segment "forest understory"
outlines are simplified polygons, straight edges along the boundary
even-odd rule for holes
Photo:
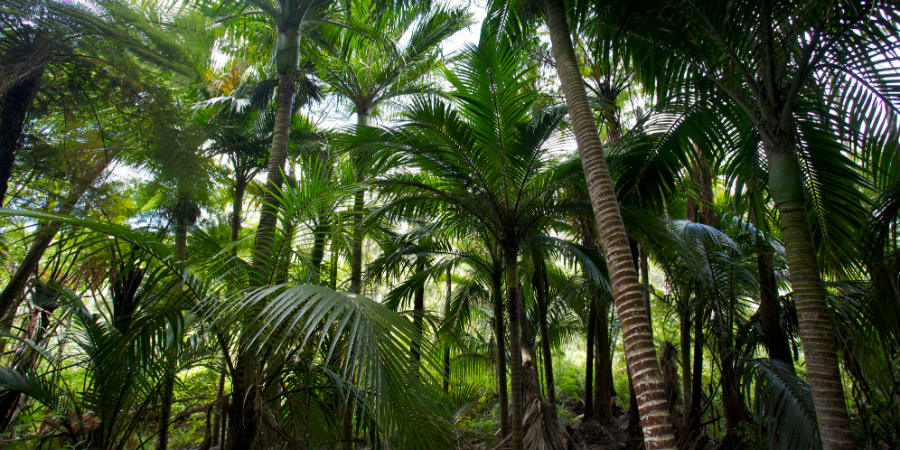
[[[447,450],[900,450],[900,1],[877,0],[0,0],[0,450]]]

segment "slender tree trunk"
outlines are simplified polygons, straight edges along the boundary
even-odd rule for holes
[[[224,387],[226,374],[224,370],[218,375],[211,439],[209,446],[214,447],[218,446],[219,449],[224,449],[227,423],[225,419],[227,400],[224,394]],[[248,182],[243,176],[239,176],[235,181],[233,189],[232,215],[230,219],[231,237],[231,243],[234,244],[238,241],[242,227],[242,216],[243,202]],[[237,244],[232,249],[232,255],[237,257]],[[221,358],[225,360],[225,354]]]
[[[498,270],[498,273],[492,275],[493,322],[496,348],[496,367],[498,388],[499,418],[501,430],[501,438],[509,435],[510,431],[509,401],[507,383],[506,356],[506,349],[505,344],[506,336],[505,323],[503,311],[502,274]]]
[[[451,364],[450,345],[446,344],[444,349],[443,372],[443,391],[449,394],[451,375]],[[446,301],[448,306],[450,304],[452,297],[452,291],[451,268],[447,266],[446,273],[446,285],[447,296]]]
[[[11,86],[0,100],[0,152],[0,206],[4,206],[5,196],[8,188],[8,184],[15,162],[16,154],[21,145],[28,111],[30,110],[40,86],[40,81],[43,74],[43,69],[37,71],[31,76],[26,78]]]
[[[572,43],[563,0],[545,0],[545,10],[556,67],[565,95],[588,186],[589,193],[600,233],[601,241],[609,269],[617,315],[621,325],[627,363],[632,372],[647,449],[675,449],[675,444],[671,418],[662,385],[662,378],[652,339],[647,307],[642,297],[636,270],[632,262],[627,237],[609,172]]]
[[[362,246],[365,235],[362,230],[363,213],[365,205],[365,189],[360,189],[354,194],[353,217],[353,229],[351,255],[351,281],[350,292],[357,294],[361,293],[362,282]],[[368,126],[369,118],[369,111],[358,107],[357,116],[357,127],[363,127]],[[357,182],[363,181],[363,174],[362,161],[357,161]]]
[[[516,249],[504,249],[507,298],[507,305],[510,323],[510,360],[511,402],[510,413],[511,427],[510,431],[511,435],[510,448],[519,449],[524,449],[523,436],[523,397],[522,368],[523,356],[521,352],[520,315],[518,298],[519,294],[517,264],[518,253]]]
[[[220,437],[221,435],[220,431],[223,427],[224,397],[225,371],[219,373],[217,384],[215,405],[210,446],[219,446],[219,449],[223,447]]]
[[[172,353],[167,356],[173,359],[170,363],[170,367],[167,367],[162,381],[161,379],[162,389],[160,403],[160,409],[158,426],[159,428],[155,450],[166,450],[168,447],[168,430],[171,420],[171,412],[173,401],[175,378],[174,367],[177,361],[177,354]],[[184,262],[186,258],[186,244],[188,223],[188,219],[179,213],[175,218],[175,237],[174,256],[179,262]],[[179,281],[174,288],[175,296],[180,295],[183,289],[183,284]],[[176,352],[179,342],[173,342],[169,345],[174,345]]]
[[[769,169],[769,185],[771,194],[780,213],[782,230],[790,275],[798,317],[799,331],[806,359],[807,370],[824,450],[841,450],[854,448],[837,357],[838,346],[833,334],[830,313],[827,305],[824,286],[819,272],[816,251],[810,229],[806,208],[802,172],[790,142],[765,146]]]
[[[240,178],[235,181],[233,195],[232,214],[230,219],[231,235],[231,242],[234,243],[238,241],[242,225],[242,213],[243,201],[247,184],[246,180]],[[233,254],[237,254],[237,249],[236,246],[233,250]]]
[[[588,318],[586,346],[585,379],[585,385],[584,400],[585,404],[584,415],[585,420],[586,419],[594,416],[594,404],[593,400],[594,392],[593,384],[594,378],[594,363],[595,357],[594,353],[595,345],[596,322],[597,317],[596,298],[592,298],[589,305]]]
[[[362,223],[364,218],[365,196],[365,189],[360,189],[355,192],[352,217],[353,223],[351,250],[351,263],[350,292],[356,294],[362,294],[362,246],[365,236],[362,229]],[[353,410],[349,403],[345,406],[342,421],[342,432],[345,450],[350,450],[353,445]],[[363,108],[357,108],[357,127],[364,127],[368,125],[369,117],[369,111]],[[363,174],[362,161],[356,161],[357,179],[358,183],[363,180]]]
[[[162,389],[160,402],[159,431],[156,446],[156,450],[166,450],[168,447],[168,429],[171,419],[171,410],[173,401],[174,389],[174,376],[167,373],[162,381]]]
[[[330,229],[330,219],[325,215],[320,215],[318,219],[318,224],[313,228],[314,240],[310,255],[310,261],[311,283],[316,284],[321,283],[321,269],[324,258],[324,254],[327,238],[327,234]]]
[[[339,250],[336,245],[338,243],[333,239],[330,246],[329,287],[334,290],[338,289],[337,288],[338,278],[338,262]]]
[[[691,363],[691,318],[690,309],[687,304],[689,300],[689,295],[685,295],[681,300],[681,304],[679,309],[680,359],[682,370],[682,389],[683,393],[682,424],[688,423],[688,416],[691,409],[691,382],[692,378]]]
[[[22,299],[27,281],[36,270],[41,259],[62,225],[62,221],[41,222],[35,234],[30,246],[23,260],[0,295],[0,318],[14,315]],[[75,182],[69,194],[61,201],[56,210],[57,215],[70,215],[85,193],[106,168],[113,155],[108,155],[105,157],[101,157],[86,170],[84,176]]]
[[[415,330],[415,334],[410,346],[410,351],[412,362],[412,377],[417,380],[419,373],[419,366],[421,358],[421,345],[424,333],[424,318],[425,314],[424,299],[424,293],[425,289],[424,285],[417,287],[414,293],[413,306],[413,322]],[[420,262],[416,264],[416,270],[421,273],[425,268],[423,263]]]
[[[595,370],[596,376],[594,398],[595,416],[603,423],[611,423],[612,417],[611,404],[610,400],[613,392],[612,377],[611,346],[609,331],[608,304],[598,297],[596,301],[598,305],[596,318],[597,328],[595,335]]]
[[[282,284],[287,282],[289,277],[290,262],[293,253],[293,242],[296,229],[296,225],[286,219],[282,220],[283,238],[278,253],[276,270],[273,278],[274,284]]]
[[[298,29],[282,29],[278,30],[277,54],[279,74],[273,135],[267,175],[267,189],[263,199],[259,222],[255,236],[252,269],[253,285],[260,286],[267,284],[272,273],[274,250],[274,238],[277,219],[274,192],[283,185],[283,170],[287,155],[294,89],[297,73],[297,55],[299,43]],[[261,365],[254,351],[249,349],[250,333],[246,331],[239,336],[239,353],[232,377],[232,400],[229,406],[229,427],[227,445],[229,450],[243,450],[252,447],[260,422],[260,412],[257,400],[260,394],[257,385]]]
[[[702,406],[702,384],[703,362],[703,351],[704,339],[703,328],[705,312],[702,308],[694,311],[693,336],[693,368],[692,373],[693,377],[692,381],[689,420],[689,429],[693,436],[699,435],[702,424],[701,410]]]
[[[548,320],[547,315],[548,311],[549,295],[548,283],[546,275],[546,269],[542,261],[540,264],[542,268],[534,274],[537,282],[535,288],[537,294],[538,304],[538,314],[539,330],[541,342],[541,351],[543,358],[544,377],[548,402],[555,416],[555,408],[556,402],[554,376],[553,375],[552,351],[549,339]]]

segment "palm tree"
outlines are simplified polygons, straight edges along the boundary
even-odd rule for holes
[[[426,4],[401,7],[376,8],[377,1],[354,1],[346,13],[345,21],[349,24],[365,24],[365,34],[351,28],[335,28],[332,34],[323,37],[322,78],[341,98],[351,104],[357,117],[357,128],[369,126],[370,117],[388,104],[403,97],[435,91],[430,75],[442,66],[439,47],[444,40],[469,24],[468,16],[460,9],[432,9]],[[365,190],[360,190],[355,197],[353,208],[353,236],[351,251],[351,292],[360,294],[362,286],[362,244],[365,236],[361,228],[365,201]],[[357,166],[359,182],[366,177],[366,164],[359,160]]]
[[[274,31],[273,61],[277,79],[272,137],[267,169],[267,181],[254,242],[252,268],[253,285],[265,285],[272,275],[277,217],[275,192],[283,185],[283,172],[288,150],[289,133],[294,106],[295,89],[300,78],[299,63],[300,59],[301,33],[305,28],[323,23],[329,16],[330,0],[224,0],[215,5],[212,14],[224,18],[233,27],[256,27],[255,31],[271,40]],[[260,418],[256,402],[243,402],[233,401],[229,410],[230,422],[228,448],[239,449],[251,446],[256,435]],[[246,352],[245,336],[241,334],[240,353],[232,378],[233,391],[237,398],[252,394],[255,388],[259,370],[259,363],[254,356]],[[233,39],[240,41],[246,35],[236,34]]]
[[[551,45],[558,76],[564,92],[588,187],[588,192],[600,233],[600,239],[609,270],[616,312],[621,326],[627,363],[631,372],[646,444],[651,449],[675,449],[675,443],[669,409],[662,387],[661,373],[651,335],[648,307],[644,300],[636,268],[632,260],[630,246],[617,201],[613,183],[587,96],[583,79],[572,41],[564,0],[545,0],[541,5],[545,20],[550,32]]]
[[[233,243],[239,239],[242,223],[242,217],[244,197],[248,186],[255,176],[265,168],[271,140],[272,126],[269,106],[271,94],[266,87],[270,85],[266,80],[259,81],[253,74],[249,75],[238,66],[234,66],[219,78],[212,81],[213,97],[205,102],[209,107],[201,109],[196,113],[195,121],[205,122],[209,137],[212,141],[208,151],[213,155],[225,155],[234,172],[234,179],[232,187],[231,239]],[[234,245],[235,255],[238,247]]]
[[[520,331],[522,300],[519,284],[519,254],[527,237],[552,225],[558,212],[565,211],[565,206],[555,194],[555,185],[577,175],[577,165],[570,163],[558,164],[550,158],[546,149],[552,134],[562,119],[564,111],[557,109],[535,113],[531,110],[539,97],[529,87],[536,73],[525,56],[513,50],[505,35],[485,26],[478,46],[468,48],[461,57],[462,63],[446,74],[453,87],[452,102],[426,97],[417,98],[405,114],[406,122],[400,135],[402,161],[405,166],[418,168],[422,173],[402,173],[379,182],[386,194],[398,198],[394,207],[410,215],[442,219],[469,228],[490,248],[496,246],[503,263],[510,327],[511,369],[510,446],[523,449],[524,387],[522,345]],[[551,446],[561,445],[559,432],[554,423],[546,424],[547,434],[538,439],[550,439]],[[537,386],[534,366],[530,365],[528,386]],[[543,403],[538,392],[527,392],[529,402]],[[397,148],[387,150],[396,154]]]
[[[807,367],[824,449],[853,448],[853,444],[837,356],[838,348],[832,328],[822,270],[841,276],[859,263],[852,246],[834,245],[853,236],[866,201],[861,194],[864,185],[848,156],[885,133],[893,134],[897,108],[896,62],[898,57],[896,44],[886,37],[897,33],[898,6],[889,2],[846,1],[820,2],[799,5],[770,2],[749,2],[701,8],[693,2],[679,2],[676,8],[668,9],[669,1],[647,6],[632,32],[643,35],[642,52],[651,44],[661,57],[643,72],[660,97],[686,98],[699,92],[715,94],[717,100],[752,123],[767,163],[769,192],[778,209]],[[661,7],[681,14],[667,14],[662,23],[652,17]],[[822,214],[833,207],[834,215]]]

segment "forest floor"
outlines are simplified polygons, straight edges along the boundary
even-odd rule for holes
[[[570,401],[564,401],[557,409],[560,424],[567,432],[569,449],[576,450],[640,450],[644,449],[642,439],[630,437],[628,427],[629,423],[628,412],[617,405],[613,408],[613,416],[610,422],[605,424],[595,419],[583,419],[583,406]],[[498,441],[495,431],[499,428],[496,422],[496,409],[489,406],[494,402],[486,402],[478,405],[466,412],[457,422],[457,450],[494,450]],[[716,450],[719,442],[711,438],[702,449],[707,450]]]

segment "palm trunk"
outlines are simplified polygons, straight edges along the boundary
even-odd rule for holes
[[[542,261],[540,265],[542,269],[536,272],[534,275],[537,282],[535,287],[538,303],[538,322],[541,344],[541,349],[543,364],[546,393],[548,402],[554,415],[556,402],[555,391],[555,386],[553,374],[552,351],[549,339],[548,321],[547,317],[549,298],[549,292],[545,266]]]
[[[361,293],[362,283],[362,245],[364,238],[364,234],[362,230],[363,213],[365,204],[365,190],[361,189],[355,192],[353,210],[353,229],[351,255],[351,281],[350,292],[357,294]],[[368,125],[369,117],[368,111],[358,107],[357,116],[357,127],[364,127]],[[357,181],[360,182],[363,178],[362,162],[357,160]]]
[[[446,344],[444,349],[443,374],[443,390],[445,393],[449,393],[451,374],[451,364],[450,345]],[[450,304],[452,297],[452,290],[451,271],[450,267],[447,267],[446,272],[446,285],[447,297],[446,301],[448,306]]]
[[[171,410],[173,401],[174,385],[174,376],[167,373],[162,381],[162,388],[160,404],[159,431],[156,446],[156,450],[166,450],[168,447],[168,429],[171,419]]]
[[[611,344],[609,333],[608,304],[598,297],[597,300],[598,306],[596,314],[597,329],[595,335],[595,370],[596,376],[594,398],[594,408],[596,417],[603,423],[611,422],[612,414],[610,401],[613,389],[612,380]]]
[[[511,448],[520,449],[524,448],[523,437],[523,396],[522,373],[522,361],[520,327],[519,295],[517,264],[517,249],[504,249],[505,263],[507,302],[510,324],[510,361],[511,403],[510,411],[511,429],[510,443]]]
[[[564,91],[588,186],[589,193],[600,233],[600,238],[609,269],[617,315],[621,325],[627,363],[632,372],[645,439],[648,449],[674,449],[675,445],[671,418],[662,385],[662,378],[650,332],[647,307],[643,300],[636,270],[631,260],[627,236],[618,206],[615,193],[592,112],[589,105],[570,34],[563,0],[546,0],[545,10],[557,72]]]
[[[595,305],[596,299],[592,298],[589,303],[586,347],[585,380],[584,403],[585,401],[584,416],[586,420],[594,415],[594,404],[593,400],[594,392],[593,384],[594,374],[594,361],[595,357],[594,352],[595,345],[596,321],[597,309]]]
[[[321,282],[321,272],[326,242],[327,234],[330,228],[330,219],[325,215],[320,215],[318,219],[318,223],[313,230],[314,236],[313,246],[310,253],[310,279],[313,284],[317,284]]]
[[[681,300],[679,315],[679,329],[680,359],[682,370],[682,391],[683,397],[682,420],[682,424],[688,423],[688,416],[691,409],[691,382],[692,378],[691,363],[691,318],[690,309],[687,304],[689,296],[685,294]]]
[[[329,281],[329,287],[333,290],[337,290],[338,276],[338,258],[339,254],[336,240],[331,240],[330,250]]]
[[[769,169],[769,188],[780,214],[791,284],[793,289],[798,318],[799,332],[806,358],[807,371],[817,416],[819,430],[824,450],[841,450],[854,448],[837,357],[837,343],[834,337],[823,282],[820,276],[815,247],[810,230],[805,203],[803,176],[797,159],[790,144],[767,145],[766,150]]]
[[[159,418],[158,425],[159,428],[157,441],[155,446],[156,450],[166,450],[168,447],[168,430],[171,419],[171,411],[173,400],[175,378],[175,374],[168,370],[172,367],[167,367],[167,371],[161,381],[162,387]],[[186,253],[186,245],[188,221],[185,217],[179,216],[175,218],[176,224],[174,254],[176,259],[181,262],[185,261]],[[183,288],[183,284],[179,281],[174,288],[174,294],[179,295]],[[174,366],[176,361],[170,361],[170,366]],[[178,343],[171,343],[177,347]],[[168,357],[175,358],[174,354]]]
[[[15,163],[16,153],[21,145],[27,114],[31,107],[39,88],[41,78],[43,74],[43,68],[10,87],[0,100],[0,139],[0,207],[4,203],[10,177]]]
[[[499,419],[501,430],[501,438],[509,435],[510,431],[508,390],[507,385],[506,352],[505,344],[506,334],[503,310],[502,279],[502,274],[498,273],[492,275],[493,322],[496,348],[496,367],[498,387]]]
[[[702,309],[694,311],[693,334],[693,360],[691,394],[690,404],[691,406],[686,423],[687,428],[690,436],[699,436],[702,426],[702,384],[703,362],[703,351],[704,339],[703,328],[705,315],[705,311]]]
[[[523,290],[520,283],[517,290],[519,296],[517,300],[518,304],[517,309],[519,312],[519,326],[521,363],[522,369],[523,415],[524,416],[529,406],[536,402],[543,402],[541,391],[541,385],[534,356],[535,337],[530,327],[530,323],[527,318],[526,311],[524,304]],[[526,423],[523,422],[523,428]]]
[[[223,427],[224,395],[225,372],[223,371],[219,373],[217,382],[215,406],[214,407],[214,417],[210,439],[210,447],[218,446],[219,448],[223,447],[223,442],[220,441],[220,431]]]
[[[293,241],[295,233],[296,225],[286,219],[282,221],[283,233],[283,237],[278,254],[276,271],[272,281],[277,284],[282,284],[287,282],[289,277],[290,262],[292,257]]]
[[[283,169],[287,155],[297,63],[297,50],[299,34],[297,29],[279,28],[277,49],[279,70],[276,106],[272,143],[268,167],[266,192],[264,196],[254,243],[253,262],[253,284],[257,286],[266,285],[271,274],[274,239],[277,216],[274,193],[283,183]],[[259,376],[260,364],[255,352],[249,348],[250,333],[242,332],[239,339],[239,356],[232,375],[232,400],[229,406],[229,427],[227,445],[228,450],[243,450],[251,447],[258,431],[260,420],[260,413],[256,399],[259,395],[256,382]]]
[[[232,214],[230,223],[231,231],[231,242],[233,243],[238,240],[242,224],[242,214],[243,200],[247,184],[246,180],[239,179],[235,181],[233,196]]]
[[[414,293],[413,306],[413,323],[415,331],[410,347],[410,353],[412,361],[411,374],[413,379],[418,380],[419,371],[419,367],[421,359],[421,344],[423,340],[424,330],[424,317],[425,313],[424,306],[424,292],[425,288],[424,285],[417,287]],[[417,273],[424,271],[424,266],[421,262],[416,264]]]
[[[352,214],[353,224],[351,248],[351,262],[350,293],[361,294],[362,290],[362,247],[364,236],[362,229],[362,222],[364,217],[365,195],[365,189],[359,189],[355,194]],[[345,405],[342,420],[342,433],[345,450],[352,448],[354,438],[353,433],[353,411],[349,402]],[[357,127],[368,126],[369,112],[359,107],[357,113]],[[362,181],[363,177],[362,161],[356,161],[357,167],[357,182]]]

